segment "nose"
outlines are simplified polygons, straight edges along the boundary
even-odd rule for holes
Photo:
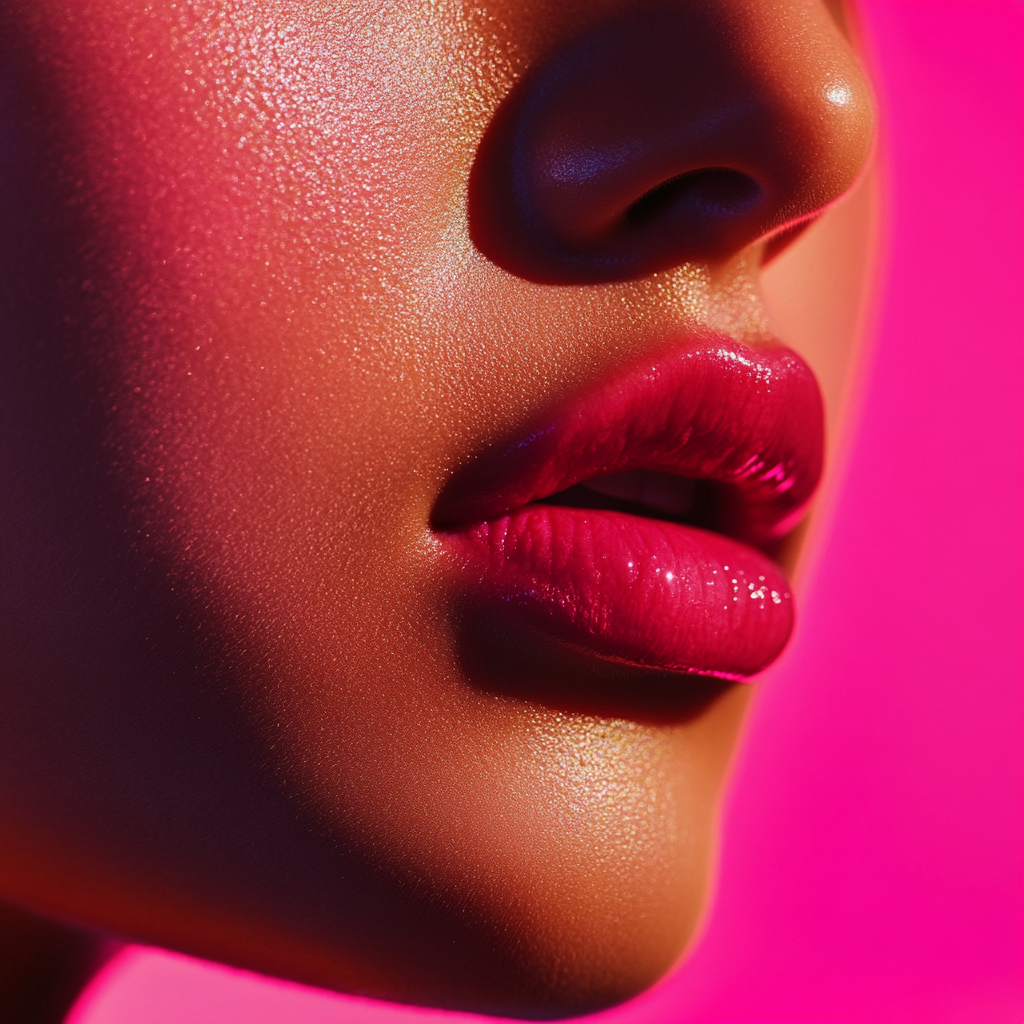
[[[641,6],[612,17],[561,44],[528,72],[498,109],[478,149],[470,177],[468,201],[471,238],[487,258],[520,277],[548,284],[594,283],[635,278],[690,262],[717,263],[762,239],[788,237],[788,231],[813,218],[851,186],[865,162],[871,143],[873,112],[867,84],[848,43],[819,0],[790,0],[782,5],[761,0],[678,0]]]

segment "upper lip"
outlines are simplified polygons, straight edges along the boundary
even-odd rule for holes
[[[761,547],[783,536],[798,521],[820,478],[824,447],[822,401],[812,370],[793,351],[777,343],[756,349],[728,338],[716,337],[688,343],[634,364],[534,419],[515,435],[491,446],[454,474],[435,503],[431,525],[446,531],[490,520],[526,504],[549,497],[590,478],[634,470],[650,470],[720,483],[731,496],[714,528]]]

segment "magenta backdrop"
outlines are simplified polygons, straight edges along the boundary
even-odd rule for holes
[[[883,112],[882,139],[888,170],[888,230],[873,330],[873,354],[860,391],[857,429],[805,597],[802,624],[790,654],[765,680],[728,805],[717,897],[701,941],[684,966],[653,992],[594,1019],[602,1024],[697,1021],[1020,1021],[1024,1016],[1024,299],[1024,7],[1019,0],[864,0],[860,7]],[[73,1013],[74,1024],[411,1024],[468,1019],[331,995],[133,946],[108,965]]]

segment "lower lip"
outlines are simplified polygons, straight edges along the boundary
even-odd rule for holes
[[[762,670],[781,653],[793,628],[793,607],[788,584],[776,564],[752,548],[723,536],[690,527],[617,512],[530,504],[488,522],[441,534],[461,588],[473,597],[495,603],[527,625],[556,640],[604,659],[683,673],[742,680]]]

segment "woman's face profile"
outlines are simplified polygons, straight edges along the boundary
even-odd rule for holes
[[[824,442],[816,367],[836,364],[834,352],[782,347],[761,297],[761,267],[857,180],[871,144],[871,102],[839,16],[820,0],[675,2],[315,3],[257,0],[32,0],[3,8],[2,217],[5,601],[0,803],[4,896],[77,922],[276,975],[385,998],[532,1017],[585,1012],[631,996],[664,974],[692,936],[705,898],[717,802],[755,674],[781,652],[792,624],[792,594],[776,561],[818,482]],[[830,412],[842,374],[824,380]]]

